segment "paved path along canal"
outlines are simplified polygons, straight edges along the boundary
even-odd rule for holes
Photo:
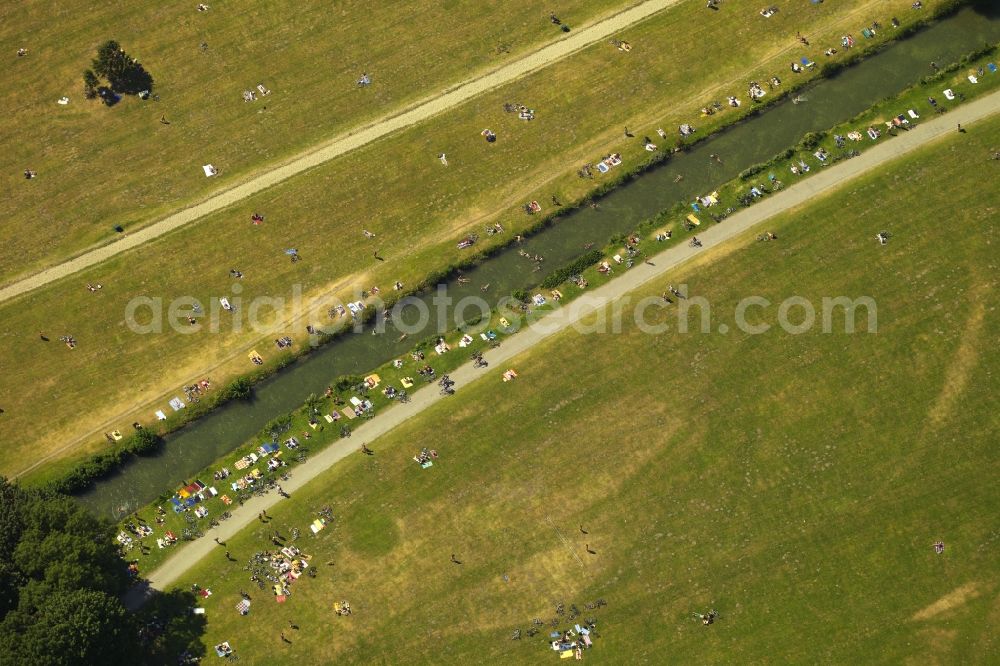
[[[507,363],[548,337],[562,331],[616,299],[664,275],[695,255],[730,240],[769,218],[831,192],[854,179],[957,130],[957,125],[972,126],[969,131],[975,131],[974,123],[1000,111],[1000,95],[998,91],[926,122],[907,132],[871,148],[858,157],[841,162],[738,213],[699,234],[704,246],[699,249],[679,244],[651,258],[652,264],[640,264],[567,306],[548,314],[537,323],[506,339],[502,346],[483,355],[490,364],[489,370],[476,370],[468,363],[450,374],[459,389],[470,382],[483,379],[497,382]],[[410,403],[397,405],[357,428],[352,438],[338,441],[316,455],[305,465],[297,468],[289,481],[281,485],[291,495],[347,456],[358,451],[361,442],[371,442],[445,397],[433,385],[413,393]],[[156,589],[166,589],[217,546],[211,538],[205,537],[181,547],[165,562],[148,576],[149,585]],[[254,521],[259,513],[285,500],[273,492],[252,499],[233,511],[230,519],[210,532],[225,541]],[[144,590],[137,589],[127,600],[131,607],[142,603]]]

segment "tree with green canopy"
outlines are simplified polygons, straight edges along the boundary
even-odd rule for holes
[[[114,540],[116,529],[112,522],[93,516],[70,497],[46,490],[22,488],[0,477],[0,665],[71,666],[90,664],[127,664],[152,663],[168,659],[175,662],[180,652],[196,644],[204,622],[189,612],[195,598],[190,593],[165,595],[150,606],[171,609],[181,619],[168,627],[161,619],[153,621],[148,613],[130,613],[121,600],[132,583],[126,564],[120,556]]]
[[[105,78],[114,92],[125,94],[136,94],[140,92],[153,90],[153,78],[144,68],[138,60],[128,55],[116,40],[109,40],[98,47],[97,56],[92,63],[92,71],[98,76]],[[87,70],[84,75],[85,83],[91,70]]]

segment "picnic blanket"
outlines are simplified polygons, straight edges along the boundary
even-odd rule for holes
[[[206,177],[211,177],[217,174],[217,169],[211,164],[207,164],[202,167]]]
[[[174,411],[178,411],[186,406],[184,402],[178,397],[175,397],[169,401],[169,405]]]

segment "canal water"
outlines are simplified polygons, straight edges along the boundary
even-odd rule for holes
[[[455,302],[464,296],[480,296],[486,283],[493,298],[536,284],[548,272],[580,256],[589,243],[601,248],[614,236],[634,230],[640,222],[676,205],[707,193],[751,165],[765,161],[794,144],[807,132],[825,130],[858,114],[882,99],[897,94],[931,72],[929,62],[950,63],[983,44],[1000,42],[1000,11],[985,13],[966,9],[828,79],[822,80],[801,91],[802,103],[783,102],[705,141],[604,196],[598,208],[580,208],[512,249],[505,250],[463,275],[467,282],[451,281],[445,286]],[[253,401],[228,403],[172,435],[157,456],[140,458],[77,498],[95,513],[115,518],[146,503],[175,487],[256,434],[270,419],[299,407],[310,393],[320,394],[340,375],[363,374],[412,348],[417,336],[401,342],[390,324],[383,335],[349,334],[319,349],[256,386]],[[518,249],[544,257],[542,272],[534,271],[535,262],[518,254]],[[795,75],[791,71],[778,73],[785,82]],[[721,163],[708,156],[719,155]]]

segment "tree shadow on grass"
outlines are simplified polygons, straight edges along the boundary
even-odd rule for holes
[[[1000,3],[996,2],[996,0],[971,0],[968,5],[977,13],[989,19],[995,19],[1000,18]]]
[[[204,658],[207,651],[202,639],[206,625],[206,616],[192,613],[197,604],[197,599],[192,592],[175,590],[168,592],[151,591],[146,602],[137,614],[137,620],[144,639],[146,651],[143,663],[160,664],[197,663],[193,660]]]

